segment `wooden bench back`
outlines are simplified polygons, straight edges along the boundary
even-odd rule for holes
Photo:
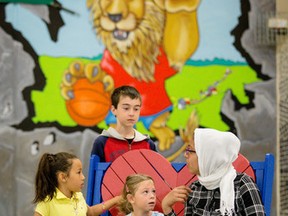
[[[94,155],[91,156],[88,178],[87,196],[86,199],[88,205],[99,203],[120,194],[122,191],[125,180],[128,175],[138,173],[142,173],[150,175],[154,179],[156,191],[157,199],[155,210],[161,212],[161,201],[166,194],[173,188],[180,185],[186,185],[188,186],[197,179],[197,176],[191,175],[185,163],[171,163],[159,153],[150,150],[142,149],[140,150],[136,150],[130,151],[120,156],[112,163],[99,163],[98,157]],[[248,160],[242,155],[240,153],[233,165],[238,172],[245,172],[254,179],[258,184],[257,180],[263,179],[263,169],[262,171],[262,175],[255,179],[255,171]],[[177,203],[174,209],[178,216],[184,215],[184,204]],[[117,209],[110,210],[110,214],[117,216]],[[262,197],[263,199],[263,180],[260,189]],[[270,199],[272,194],[272,188],[271,191],[266,192],[266,197],[270,192]],[[271,205],[271,200],[268,199],[266,205]],[[259,163],[264,164],[264,160],[263,162],[252,162],[255,163]],[[268,208],[265,205],[266,213]],[[274,174],[274,164],[272,173]],[[273,174],[272,176],[272,184],[273,182]],[[269,214],[270,212],[270,206],[269,208]]]

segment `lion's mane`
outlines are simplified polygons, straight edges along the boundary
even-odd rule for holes
[[[159,47],[161,46],[164,28],[165,16],[164,12],[155,4],[153,0],[145,0],[145,14],[142,20],[138,20],[139,22],[136,29],[129,32],[128,38],[124,41],[116,40],[113,35],[113,33],[102,28],[100,24],[100,19],[104,14],[100,7],[99,0],[92,2],[90,6],[93,19],[93,23],[97,34],[113,57],[130,75],[139,80],[142,80],[147,82],[154,81],[154,66],[157,61],[157,57],[159,54]]]

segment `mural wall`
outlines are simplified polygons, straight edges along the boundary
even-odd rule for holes
[[[250,160],[263,160],[265,152],[275,153],[276,146],[275,63],[275,54],[274,47],[260,45],[254,36],[257,15],[264,12],[274,11],[274,2],[260,0],[248,1],[213,0],[193,1],[145,0],[132,3],[125,0],[113,1],[114,5],[110,5],[104,0],[85,1],[73,0],[60,0],[60,8],[51,6],[13,3],[0,3],[0,162],[0,215],[31,215],[33,211],[34,179],[37,163],[43,152],[72,151],[82,159],[86,178],[92,144],[97,135],[115,121],[109,113],[110,104],[109,95],[114,88],[124,84],[134,85],[143,95],[142,117],[136,127],[140,132],[149,134],[156,144],[159,152],[171,161],[184,161],[183,152],[187,135],[181,133],[191,118],[201,127],[210,127],[225,131],[231,131],[238,135],[242,142],[241,152]]]

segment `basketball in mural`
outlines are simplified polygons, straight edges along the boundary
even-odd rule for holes
[[[111,103],[110,99],[110,95],[106,92],[105,92],[103,83],[99,81],[92,83],[85,79],[79,79],[74,85],[74,98],[66,102],[67,110],[72,119],[82,126],[94,126],[103,120],[106,116],[110,108]]]

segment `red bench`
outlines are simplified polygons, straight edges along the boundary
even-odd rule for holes
[[[88,178],[87,195],[86,200],[88,205],[90,205],[104,201],[121,193],[126,177],[131,174],[136,173],[144,173],[153,177],[155,184],[157,199],[157,203],[155,209],[156,210],[161,212],[161,201],[166,194],[174,187],[183,184],[188,186],[198,178],[195,176],[191,175],[185,163],[170,163],[168,160],[158,153],[150,150],[143,150],[136,150],[130,151],[117,158],[113,163],[99,163],[99,158],[95,155],[91,155]],[[264,162],[253,162],[250,163],[243,155],[239,154],[239,156],[233,164],[235,168],[238,172],[245,172],[255,180],[255,172],[256,174],[256,183],[258,184],[257,179],[261,187],[259,187],[267,214],[267,208],[264,201],[263,194],[263,188],[267,187],[267,184],[271,183],[271,188],[265,192],[268,199],[266,199],[266,203],[269,207],[268,211],[270,212],[271,199],[272,195],[272,187],[274,171],[274,158],[272,154],[273,166],[268,170],[272,171],[272,181],[270,175],[270,181],[266,181],[263,185],[265,174],[267,175],[267,171],[263,172],[265,166],[263,165],[262,168],[258,167],[261,173],[258,173],[259,177],[257,177],[257,170],[252,167],[254,163],[255,167],[258,163],[258,165],[264,164]],[[184,204],[179,203],[175,205],[174,209],[177,215],[184,215]],[[117,211],[115,208],[109,211],[113,215],[117,215]]]

